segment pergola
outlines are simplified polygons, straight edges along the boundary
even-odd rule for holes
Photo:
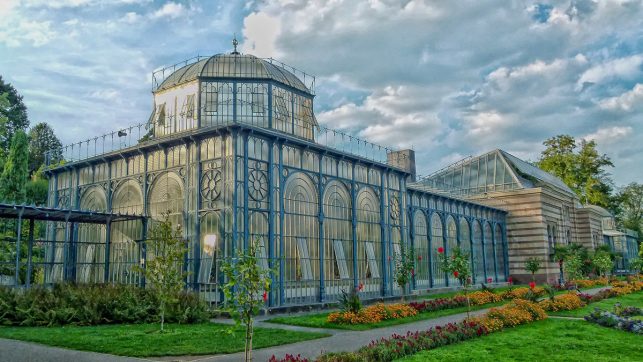
[[[27,288],[31,283],[32,255],[32,251],[34,240],[34,222],[37,220],[42,221],[65,222],[65,234],[63,242],[68,245],[71,241],[70,226],[72,230],[74,224],[80,223],[85,224],[100,224],[105,225],[108,233],[112,222],[136,220],[144,221],[146,217],[139,215],[99,212],[87,210],[73,209],[68,209],[31,205],[0,203],[0,219],[17,219],[16,228],[15,285],[19,286],[20,254],[20,249],[22,238],[22,220],[29,220],[28,247],[27,267],[29,271],[27,274],[26,284]],[[109,237],[106,242],[109,243]]]

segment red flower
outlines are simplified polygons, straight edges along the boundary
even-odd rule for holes
[[[359,283],[358,287],[358,291],[361,291],[364,287],[363,283]]]
[[[454,271],[453,273],[454,277],[458,278],[457,277],[459,276],[459,272],[458,271]]]
[[[440,254],[444,252],[444,248],[443,247],[439,247],[437,250],[439,254],[440,252]]]
[[[414,269],[411,269],[411,275],[414,276],[415,276],[415,272]]]
[[[536,285],[533,281],[529,283],[529,287],[532,289],[534,289]]]
[[[422,260],[422,256],[420,254],[418,257],[418,261],[421,261]]]
[[[263,293],[263,299],[264,303],[267,302],[268,298],[268,294],[265,290]]]
[[[490,277],[488,278],[487,279],[487,283],[490,283],[494,280]]]
[[[507,280],[509,284],[512,284],[513,280],[511,276],[507,278],[509,279]]]

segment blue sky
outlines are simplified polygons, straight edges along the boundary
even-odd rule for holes
[[[643,0],[489,1],[310,1],[288,0],[247,1],[87,0],[0,0],[0,74],[24,95],[32,123],[48,121],[65,144],[145,121],[152,109],[151,74],[156,69],[194,56],[230,52],[232,34],[237,34],[242,52],[264,57],[271,56],[317,76],[315,110],[318,119],[328,127],[346,130],[370,141],[401,148],[412,147],[417,151],[418,172],[424,175],[465,157],[500,148],[527,160],[537,160],[544,139],[562,133],[598,141],[600,151],[612,157],[616,167],[611,170],[617,185],[643,180],[643,22]]]

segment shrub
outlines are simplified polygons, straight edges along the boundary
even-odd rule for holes
[[[379,303],[374,305],[364,308],[357,312],[333,312],[328,315],[327,320],[330,323],[345,324],[364,324],[377,323],[384,320],[403,318],[416,315],[419,312],[414,308],[406,304],[394,304],[386,305],[382,303]]]
[[[307,362],[310,360],[300,355],[301,354],[296,355],[286,354],[284,358],[279,359],[274,355],[273,354],[269,360],[269,362]]]
[[[537,320],[545,319],[546,315],[545,311],[538,304],[524,300],[514,300],[516,301],[499,308],[492,308],[486,315],[476,320],[481,324],[485,326],[489,331],[496,331],[505,328],[511,327]]]
[[[481,305],[491,303],[499,302],[503,300],[502,296],[489,291],[483,290],[485,291],[478,291],[470,293],[469,297],[471,304],[476,305]]]
[[[0,325],[40,326],[67,325],[91,325],[121,323],[149,323],[156,322],[158,301],[154,293],[136,286],[104,284],[86,285],[58,284],[51,288],[35,287],[28,289],[17,289],[0,287]],[[175,296],[175,302],[170,304],[166,313],[166,321],[174,323],[194,323],[206,321],[208,317],[207,306],[196,294],[182,291]]]
[[[516,288],[512,290],[509,290],[503,293],[502,296],[503,299],[525,299],[534,298],[538,298],[544,295],[545,291],[543,288],[538,287],[530,288],[523,287],[521,288]]]
[[[343,312],[349,312],[356,313],[360,311],[362,307],[362,304],[358,292],[358,288],[354,288],[351,292],[347,292],[344,290],[341,291],[341,296],[339,300],[340,310]]]
[[[467,304],[466,297],[460,295],[450,298],[438,298],[429,300],[425,300],[421,302],[410,302],[408,305],[416,309],[419,313],[435,311],[466,306]]]
[[[639,334],[643,334],[643,321],[633,320],[626,317],[621,317],[613,313],[601,310],[597,308],[595,310],[583,318],[589,322],[594,323],[604,326]]]
[[[543,300],[538,303],[544,310],[553,312],[557,311],[566,310],[574,310],[583,307],[585,304],[578,295],[577,293],[572,292],[556,296],[552,299]]]

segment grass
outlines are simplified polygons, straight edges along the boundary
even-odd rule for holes
[[[120,325],[49,327],[0,327],[0,338],[14,339],[39,343],[57,347],[135,357],[220,354],[244,351],[244,329],[235,330],[233,334],[228,333],[230,326],[218,324],[206,323],[188,325],[170,324],[164,333],[159,333],[159,324]],[[261,328],[256,328],[253,343],[254,349],[320,338],[329,334],[301,332]]]
[[[461,307],[430,312],[419,313],[414,316],[403,318],[385,320],[377,323],[352,325],[346,324],[337,324],[327,322],[327,317],[330,312],[297,316],[292,316],[278,317],[267,320],[267,322],[274,323],[319,328],[336,329],[360,331],[408,323],[430,319],[462,313],[466,313],[467,307]],[[497,306],[506,303],[506,301],[494,303],[478,306],[471,306],[471,311]]]
[[[599,308],[605,310],[612,311],[615,304],[620,303],[624,306],[635,306],[643,309],[643,291],[639,291],[639,292],[617,297],[605,299],[595,303],[591,303],[582,308],[570,311],[549,312],[549,314],[554,316],[583,317],[588,314],[596,308]]]
[[[422,352],[397,361],[399,362],[444,361],[555,361],[640,361],[643,354],[643,346],[640,335],[599,326],[578,320],[548,319],[489,335],[476,339]]]

